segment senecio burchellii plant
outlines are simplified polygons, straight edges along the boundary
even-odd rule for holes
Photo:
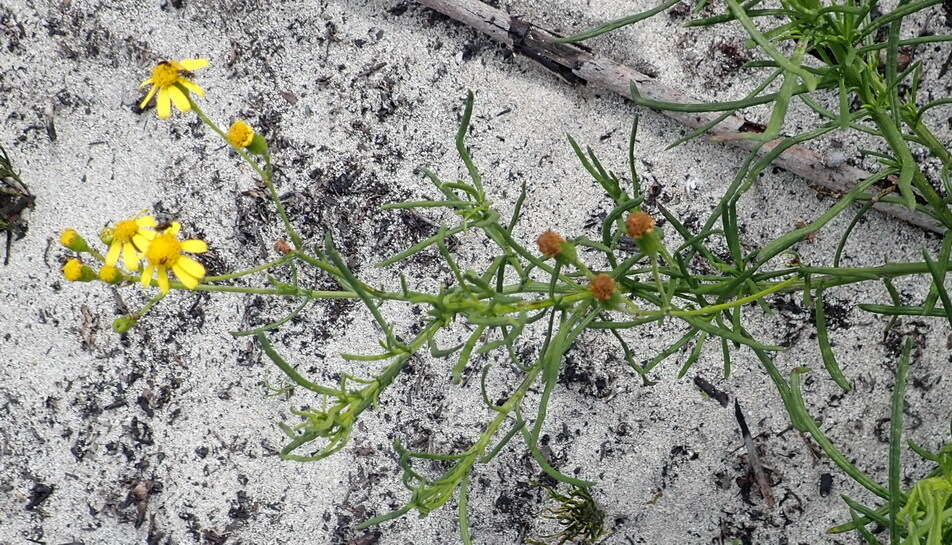
[[[563,531],[541,538],[592,543],[604,537],[603,515],[588,492],[595,482],[556,470],[540,448],[540,435],[565,355],[580,336],[598,337],[614,345],[629,369],[648,388],[659,365],[681,349],[691,348],[676,376],[685,376],[710,343],[721,350],[724,377],[730,377],[733,352],[751,350],[775,386],[795,428],[813,439],[840,469],[883,501],[870,507],[845,497],[854,519],[829,531],[856,531],[869,543],[879,543],[866,526],[874,522],[889,529],[891,544],[938,545],[952,543],[952,442],[934,452],[910,442],[910,449],[935,464],[935,470],[904,491],[899,480],[903,399],[912,343],[907,338],[898,366],[892,405],[888,484],[881,485],[846,458],[810,417],[800,388],[803,367],[784,377],[772,357],[781,347],[753,336],[745,325],[749,304],[766,308],[767,296],[797,293],[815,313],[818,342],[828,376],[846,392],[852,387],[837,362],[825,328],[824,292],[849,284],[883,282],[892,301],[860,303],[864,311],[898,317],[910,315],[952,322],[952,304],[944,284],[952,248],[952,231],[947,231],[938,257],[923,249],[923,261],[854,268],[839,266],[840,253],[858,220],[876,200],[891,200],[924,211],[949,228],[952,156],[923,122],[923,113],[952,99],[917,104],[922,67],[916,64],[898,70],[897,47],[951,37],[898,38],[902,19],[939,1],[904,2],[892,12],[873,16],[875,2],[821,3],[815,0],[781,0],[780,8],[760,9],[758,0],[727,0],[728,13],[692,22],[702,26],[738,21],[768,58],[750,65],[773,68],[773,73],[750,97],[729,103],[684,105],[646,101],[633,89],[634,101],[652,108],[733,112],[756,104],[774,104],[764,133],[750,135],[770,148],[761,158],[752,153],[698,232],[692,232],[660,204],[656,215],[648,214],[635,163],[636,120],[627,146],[629,171],[622,176],[605,169],[593,151],[568,138],[581,164],[611,200],[611,208],[595,232],[571,234],[549,230],[533,235],[535,247],[523,243],[517,232],[526,195],[525,184],[507,219],[494,208],[465,140],[474,106],[473,93],[468,95],[455,143],[468,179],[451,181],[424,169],[435,190],[432,199],[387,204],[383,210],[445,208],[457,221],[378,264],[395,268],[419,252],[437,253],[453,273],[454,283],[436,292],[417,292],[399,270],[400,288],[393,292],[364,282],[351,270],[329,233],[317,244],[302,239],[277,194],[268,142],[243,120],[223,131],[195,102],[205,92],[190,78],[209,61],[199,58],[158,63],[142,86],[152,85],[141,106],[155,99],[157,117],[192,112],[248,164],[267,189],[288,238],[279,258],[251,269],[210,277],[197,256],[209,249],[206,241],[180,238],[182,224],[162,225],[145,212],[118,221],[99,233],[101,249],[70,228],[61,233],[61,244],[76,254],[62,266],[65,279],[78,282],[100,282],[131,289],[159,290],[140,310],[115,320],[114,329],[122,333],[137,325],[155,305],[177,290],[250,293],[301,301],[289,315],[235,336],[254,336],[264,353],[299,388],[314,393],[310,406],[290,411],[300,419],[296,426],[280,425],[288,440],[280,452],[282,459],[307,462],[323,459],[346,447],[363,412],[376,406],[418,352],[452,361],[449,381],[460,386],[465,372],[477,372],[486,419],[468,447],[451,452],[417,452],[394,442],[408,495],[405,505],[364,522],[363,526],[377,525],[415,510],[422,517],[456,499],[461,542],[472,544],[468,510],[471,479],[513,441],[521,442],[545,474],[570,488],[565,494],[547,488],[559,507],[549,511]],[[867,152],[879,158],[881,169],[846,193],[818,218],[752,251],[742,250],[736,204],[772,159],[786,147],[836,130],[858,130],[883,139],[889,152]],[[317,384],[301,374],[269,340],[272,332],[302,313],[313,300],[360,299],[382,332],[378,354],[341,354],[378,367],[364,378],[344,374],[336,385]],[[777,259],[856,203],[864,204],[842,237],[831,267]],[[231,285],[238,278],[294,267],[311,267],[336,282],[338,290],[317,290],[270,276],[261,288]],[[653,355],[625,341],[625,331],[664,322],[682,323],[685,334]],[[464,233],[479,233],[493,246],[487,267],[466,269],[449,250],[448,238]],[[798,136],[780,137],[788,105],[798,98],[819,114],[823,125]],[[507,392],[489,392],[487,377],[495,368],[480,354],[498,353],[519,376]],[[919,276],[932,284],[928,296],[917,307],[902,304],[892,279]],[[404,304],[422,308],[423,323],[411,329],[390,322],[381,309],[382,305]],[[929,179],[911,153],[917,145],[942,164],[940,185]],[[440,347],[437,334],[460,321],[472,328],[464,343]],[[516,345],[531,331],[542,332],[544,340],[528,361]],[[588,39],[644,18],[641,13],[567,40]],[[818,92],[838,93],[840,111],[828,111],[810,96]],[[787,22],[763,32],[752,21],[771,14]],[[443,473],[432,477],[418,469],[420,461],[440,461]],[[762,94],[774,81],[781,81],[779,91]],[[879,28],[887,28],[885,42],[874,39]],[[789,41],[793,52],[780,53]],[[724,244],[727,254],[713,251]]]

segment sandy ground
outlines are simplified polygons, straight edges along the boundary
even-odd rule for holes
[[[0,6],[0,137],[37,199],[28,234],[13,245],[10,263],[0,275],[0,544],[173,544],[202,543],[457,544],[454,502],[422,519],[412,515],[370,530],[356,531],[356,524],[407,500],[391,442],[445,451],[472,440],[487,417],[475,384],[452,386],[447,362],[421,357],[364,417],[348,448],[320,463],[282,462],[275,454],[283,441],[277,422],[295,422],[287,408],[318,403],[305,393],[270,398],[266,386],[286,383],[254,344],[226,332],[264,323],[293,308],[291,303],[241,295],[174,293],[126,336],[110,332],[113,318],[145,302],[140,288],[115,289],[62,282],[59,267],[69,254],[54,243],[61,228],[72,227],[92,237],[103,225],[145,209],[182,222],[187,235],[209,240],[212,250],[204,261],[215,275],[273,258],[279,223],[250,174],[194,117],[177,115],[167,122],[137,111],[138,84],[159,59],[201,56],[212,60],[196,77],[208,92],[203,107],[221,123],[242,116],[268,135],[279,170],[278,183],[303,234],[313,243],[330,230],[364,280],[393,285],[393,273],[370,265],[455,220],[437,213],[379,212],[381,203],[435,195],[418,170],[427,166],[449,177],[464,175],[451,144],[467,89],[478,92],[470,143],[493,199],[507,216],[523,180],[529,188],[525,219],[516,236],[528,245],[545,227],[594,236],[593,222],[609,203],[575,160],[564,134],[593,146],[608,167],[623,172],[627,132],[634,109],[615,96],[574,86],[466,29],[408,3],[390,0],[70,2],[12,0]],[[583,338],[567,358],[546,424],[549,454],[563,471],[599,481],[594,495],[606,511],[611,543],[856,543],[852,537],[827,537],[825,528],[848,517],[838,494],[872,500],[824,460],[814,460],[781,411],[778,398],[750,352],[735,353],[733,377],[720,377],[720,347],[711,343],[687,378],[674,380],[683,352],[658,370],[659,385],[643,388],[614,350],[595,334]],[[810,314],[793,298],[774,298],[772,316],[749,311],[756,334],[790,347],[777,358],[784,372],[802,364],[819,370],[807,384],[807,396],[824,430],[868,473],[884,482],[888,403],[899,337],[883,334],[885,322],[855,308],[856,303],[886,301],[881,285],[831,290],[832,341],[856,391],[843,396],[823,373]],[[593,45],[702,98],[737,97],[757,82],[737,69],[745,52],[737,33],[685,30],[678,15],[664,14]],[[742,158],[729,148],[702,142],[662,151],[682,130],[656,113],[642,112],[638,151],[643,183],[687,223],[708,213]],[[477,543],[515,543],[551,528],[537,516],[549,504],[534,483],[542,475],[516,441],[496,461],[475,470],[470,510]],[[274,338],[284,354],[316,380],[331,383],[341,371],[368,377],[376,364],[342,361],[338,352],[372,352],[377,334],[366,312],[351,303],[318,304]],[[900,331],[919,333],[906,414],[909,437],[933,449],[948,438],[952,371],[947,323],[932,319],[904,321]],[[772,172],[741,202],[744,243],[752,248],[825,211],[833,201],[783,172]],[[846,248],[846,265],[918,259],[919,247],[937,248],[934,236],[872,214]],[[746,482],[745,454],[732,412],[703,396],[691,382],[699,375],[740,401],[772,475],[778,506],[771,510]],[[507,7],[552,29],[581,29],[649,2],[517,1]],[[847,217],[796,249],[805,263],[828,263]],[[679,323],[631,333],[630,340],[645,360],[682,334]],[[417,286],[433,289],[451,276],[435,259],[422,257],[404,270]],[[465,264],[483,263],[485,240],[460,236],[456,250]],[[924,296],[923,280],[896,283],[911,302]],[[410,309],[393,306],[388,315],[404,329],[415,323]],[[949,48],[928,49],[931,82]],[[925,467],[907,456],[906,485],[920,477]],[[502,391],[512,376],[491,374],[490,391]],[[949,32],[940,10],[923,24]],[[822,474],[832,473],[832,494],[818,491]],[[808,126],[811,120],[796,112],[790,127]],[[946,117],[933,110],[932,121],[948,132]]]

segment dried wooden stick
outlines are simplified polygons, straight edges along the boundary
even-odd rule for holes
[[[763,466],[760,461],[756,446],[753,439],[738,401],[735,398],[735,417],[739,425],[746,449],[748,453],[748,463],[760,491],[768,507],[771,509],[775,506],[775,499],[772,493],[770,483]]]
[[[643,97],[654,100],[679,103],[696,102],[678,90],[671,88],[628,66],[606,58],[577,45],[558,43],[555,34],[477,0],[416,0],[421,4],[475,29],[508,46],[515,52],[530,58],[569,81],[599,86],[629,98],[630,82],[634,81]],[[801,146],[792,146],[774,160],[774,164],[806,179],[813,185],[835,193],[845,193],[872,174],[846,164],[835,164],[820,154]],[[759,124],[753,123],[738,115],[732,115],[708,132],[710,139],[750,151],[756,148],[758,143],[743,136],[757,131]],[[893,204],[878,202],[873,207],[886,214],[934,232],[945,232],[941,223],[926,214]],[[692,129],[698,129],[722,114],[718,112],[693,113],[661,111],[667,116]],[[761,154],[771,151],[782,139],[776,139],[761,147]]]

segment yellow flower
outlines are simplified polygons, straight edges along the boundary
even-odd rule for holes
[[[105,282],[110,284],[114,284],[118,283],[121,279],[121,275],[119,270],[115,266],[105,265],[99,271],[98,275],[99,279]]]
[[[150,287],[155,271],[158,285],[163,293],[168,293],[170,288],[168,274],[168,269],[172,270],[180,282],[190,289],[194,289],[205,275],[205,269],[203,265],[187,256],[182,255],[182,251],[192,253],[205,253],[208,248],[206,242],[195,239],[179,241],[177,237],[181,226],[178,222],[174,222],[171,226],[151,241],[145,253],[146,263],[140,280],[144,287]]]
[[[244,121],[238,120],[232,124],[227,133],[227,140],[232,146],[240,148],[249,146],[253,141],[255,134],[254,130]]]
[[[143,109],[157,92],[156,109],[158,117],[164,119],[170,117],[172,102],[182,112],[189,112],[191,107],[186,91],[191,91],[203,97],[205,92],[201,87],[182,76],[190,76],[192,71],[205,67],[209,64],[208,59],[184,59],[180,61],[162,61],[152,69],[152,76],[140,84],[140,88],[150,84],[153,86],[139,105]]]
[[[150,228],[157,226],[156,220],[150,216],[144,216],[137,218],[120,221],[110,231],[111,239],[110,246],[105,261],[106,266],[116,266],[121,252],[123,259],[123,266],[130,271],[138,270],[140,255],[144,252],[150,241],[156,237],[157,233]]]
[[[63,265],[62,271],[64,278],[69,281],[73,282],[82,280],[83,274],[83,266],[81,261],[76,258],[71,258]]]

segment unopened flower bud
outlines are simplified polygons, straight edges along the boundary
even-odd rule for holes
[[[247,147],[247,150],[251,153],[258,155],[264,155],[268,150],[268,145],[266,140],[259,134],[255,133],[251,142]]]
[[[590,289],[595,299],[606,301],[611,299],[615,291],[616,284],[612,276],[602,273],[595,276],[592,280],[590,285]]]
[[[251,126],[242,120],[238,120],[233,123],[229,129],[226,136],[227,141],[233,146],[237,148],[245,148],[251,153],[258,155],[262,155],[266,153],[268,148],[267,143],[262,136],[254,131]]]
[[[63,277],[67,280],[73,282],[88,282],[96,278],[96,274],[88,267],[82,264],[80,260],[76,258],[72,258],[65,263],[62,269]]]
[[[100,240],[106,245],[109,246],[112,244],[114,237],[115,232],[113,227],[107,226],[100,230],[99,235]]]
[[[244,121],[238,120],[231,125],[227,133],[227,139],[228,143],[237,148],[245,148],[252,144],[255,134],[254,130]]]
[[[87,243],[74,229],[70,228],[63,231],[60,236],[59,241],[61,245],[69,249],[80,253],[90,251]]]
[[[130,316],[125,316],[115,319],[112,325],[114,331],[118,333],[125,333],[137,325],[137,318]]]
[[[122,280],[122,276],[117,267],[106,265],[99,270],[98,276],[101,281],[111,284],[117,284]]]

